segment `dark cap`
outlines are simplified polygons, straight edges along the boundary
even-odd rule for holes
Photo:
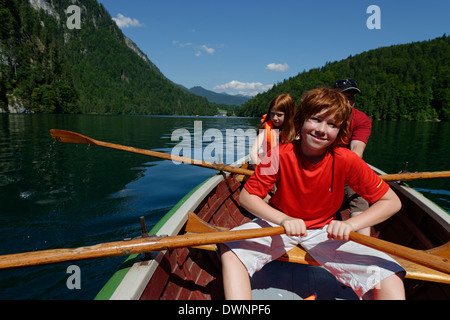
[[[336,81],[333,86],[333,88],[340,90],[340,92],[344,92],[352,90],[353,91],[357,91],[354,93],[361,93],[360,89],[359,89],[355,80],[349,79],[343,79]]]

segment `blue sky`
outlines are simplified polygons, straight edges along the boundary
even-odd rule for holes
[[[411,0],[343,0],[339,1],[325,0],[226,0],[99,0],[119,25],[126,36],[133,40],[167,78],[188,88],[199,86],[218,92],[253,94],[265,91],[273,85],[306,70],[323,66],[327,62],[342,60],[349,56],[380,47],[433,39],[444,34],[450,35],[450,0],[429,0],[425,1]],[[371,5],[379,6],[380,19],[373,20],[375,11],[366,12]],[[368,29],[367,20],[373,24],[378,21],[381,29]]]

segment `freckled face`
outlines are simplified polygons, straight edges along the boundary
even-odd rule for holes
[[[326,116],[325,115],[327,111],[325,108],[321,113],[315,114],[305,121],[301,131],[302,145],[302,150],[305,155],[313,157],[322,155],[326,152],[326,148],[333,143],[336,139],[340,129],[335,120],[334,114]]]

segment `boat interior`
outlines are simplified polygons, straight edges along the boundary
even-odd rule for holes
[[[193,248],[182,248],[159,253],[156,259],[160,264],[142,294],[141,299],[159,300],[157,299],[169,300],[224,299],[220,260],[216,252]],[[332,275],[319,266],[278,261],[273,261],[251,278],[253,299],[270,300],[283,299],[305,299],[313,295],[319,300],[358,299],[352,289],[336,281]],[[379,238],[416,249],[427,250],[438,247],[450,241],[450,234],[448,217],[443,217],[419,200],[414,192],[404,192],[404,188],[399,183],[389,183],[401,198],[403,205],[401,212],[385,222],[373,228],[372,235]],[[214,226],[232,228],[251,220],[252,216],[239,206],[239,194],[244,181],[235,175],[229,175],[199,204],[195,212],[199,218]],[[405,279],[407,299],[450,299],[450,284],[410,279]],[[343,207],[340,213],[343,220],[349,212]],[[184,233],[184,227],[179,233]],[[450,253],[447,247],[446,253]]]

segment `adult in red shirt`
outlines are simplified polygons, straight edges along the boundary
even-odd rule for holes
[[[349,79],[343,79],[335,82],[333,87],[341,92],[348,100],[352,108],[352,113],[349,130],[350,130],[350,136],[347,142],[347,147],[361,158],[367,145],[371,132],[372,124],[371,119],[364,113],[354,107],[356,99],[356,95],[361,93],[355,80]]]
[[[333,87],[341,92],[348,100],[352,108],[352,114],[349,128],[350,134],[349,138],[346,142],[346,147],[362,158],[370,136],[372,124],[371,119],[364,113],[354,107],[356,99],[356,95],[361,93],[355,80],[349,79],[341,79],[334,83]],[[346,185],[345,190],[344,205],[348,206],[350,210],[350,216],[353,217],[368,209],[369,205],[367,201],[363,198],[350,187]],[[359,233],[370,236],[370,228],[365,228],[358,231]]]

